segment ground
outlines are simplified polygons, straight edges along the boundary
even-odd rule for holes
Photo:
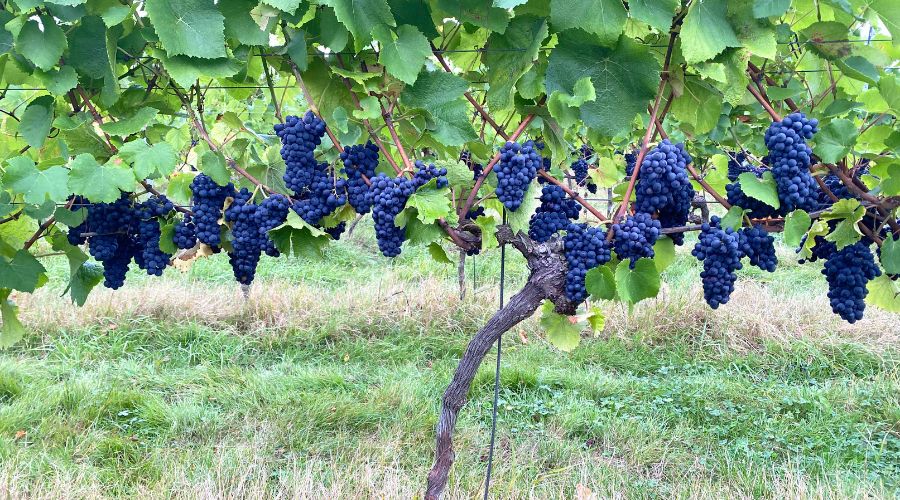
[[[144,497],[362,497],[407,498],[420,495],[432,457],[437,405],[468,339],[497,307],[499,252],[487,252],[468,264],[469,294],[459,301],[455,266],[431,263],[414,248],[393,262],[377,255],[370,228],[361,226],[352,237],[329,248],[324,262],[266,258],[246,302],[223,255],[200,261],[185,274],[171,268],[162,279],[132,274],[124,290],[97,292],[81,310],[59,297],[64,284],[54,281],[34,295],[17,296],[29,337],[0,356],[0,488],[5,497],[84,498],[129,495]],[[790,248],[778,250],[785,265],[774,274],[744,270],[731,303],[713,312],[702,303],[697,264],[684,247],[668,271],[660,298],[641,303],[632,311],[611,303],[599,303],[608,316],[606,330],[596,338],[585,332],[580,348],[566,355],[545,342],[535,317],[504,337],[497,448],[492,488],[493,497],[733,497],[894,497],[900,484],[900,317],[872,309],[855,325],[844,324],[828,310],[824,280],[817,265],[798,266]],[[448,491],[452,498],[477,496],[483,484],[490,425],[494,353],[478,375],[457,429],[457,457]],[[509,291],[515,291],[525,274],[522,258],[509,251]],[[46,264],[65,276],[66,262],[50,256]]]

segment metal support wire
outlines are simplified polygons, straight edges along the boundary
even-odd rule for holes
[[[488,459],[485,482],[484,496],[484,500],[488,499],[489,490],[492,471],[493,458],[495,443],[500,378],[501,358],[502,333],[498,336],[497,343],[497,352],[495,372],[492,419]],[[501,247],[500,280],[499,309],[503,309],[504,303],[505,281],[505,242]],[[503,213],[503,225],[507,224],[507,213],[504,206]]]

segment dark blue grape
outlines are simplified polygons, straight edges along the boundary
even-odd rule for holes
[[[446,168],[438,168],[433,164],[426,164],[421,161],[415,161],[416,171],[413,180],[416,189],[417,189],[423,186],[433,179],[437,179],[436,186],[438,188],[448,187],[449,183],[446,177],[447,172]]]
[[[542,167],[543,162],[532,141],[528,141],[521,145],[514,142],[508,142],[500,149],[500,156],[495,169],[498,183],[495,192],[498,198],[508,210],[515,211],[521,206],[529,184],[534,180],[538,169]]]
[[[848,322],[853,323],[863,318],[865,307],[865,298],[868,292],[867,285],[869,281],[881,275],[881,271],[875,262],[868,245],[862,242],[857,242],[834,252],[827,260],[822,272],[826,277],[829,287],[828,295],[833,312]]]
[[[232,224],[232,250],[229,254],[229,259],[235,278],[240,284],[250,285],[254,279],[256,270],[262,251],[266,248],[267,234],[260,227],[260,217],[256,214],[260,206],[252,203],[252,193],[243,187],[236,195],[231,205],[226,209],[224,214],[225,220]]]
[[[571,165],[576,183],[580,186],[584,185],[587,178],[588,174],[589,167],[587,161],[583,159],[578,159]]]
[[[347,177],[347,197],[350,204],[358,214],[364,214],[369,212],[371,208],[371,198],[369,193],[370,189],[365,180],[373,178],[379,161],[379,152],[378,147],[369,141],[364,145],[345,146],[344,151],[339,155],[344,166],[342,170]]]
[[[194,247],[197,241],[196,232],[196,228],[190,215],[185,215],[183,220],[176,222],[173,228],[173,242],[178,249],[189,249]]]
[[[375,224],[376,237],[380,251],[387,257],[395,257],[400,254],[402,244],[405,239],[405,228],[396,226],[395,218],[403,209],[408,199],[415,191],[416,187],[413,180],[402,178],[392,178],[379,173],[372,181],[372,213]]]
[[[641,258],[654,258],[654,245],[661,233],[661,225],[659,221],[654,219],[648,214],[638,211],[623,222],[612,226],[613,234],[614,249],[619,259],[630,259],[630,267],[633,269],[637,261]]]
[[[531,218],[529,222],[529,235],[534,241],[545,242],[556,233],[566,229],[571,221],[578,218],[581,207],[575,200],[570,199],[561,187],[551,184],[545,184],[542,188],[542,193],[540,198],[541,204]]]
[[[315,148],[320,144],[325,133],[325,123],[309,110],[301,119],[295,116],[287,116],[284,124],[276,124],[274,127],[276,134],[282,142],[281,155],[287,166],[283,178],[286,186],[299,197],[314,181],[314,172],[317,163],[314,154]]]
[[[584,301],[587,297],[587,292],[585,286],[585,277],[589,270],[606,263],[611,259],[610,247],[606,240],[606,233],[599,227],[590,227],[585,224],[572,223],[568,226],[564,241],[564,251],[567,264],[567,271],[565,285],[565,295],[571,301],[578,304]]]
[[[742,268],[741,260],[740,237],[730,228],[720,229],[718,217],[713,217],[710,223],[703,223],[697,244],[691,254],[703,263],[703,270],[700,274],[704,292],[704,297],[709,306],[714,309],[728,302],[737,278],[735,271]]]
[[[111,289],[118,289],[124,285],[128,269],[131,262],[136,253],[140,251],[139,249],[129,236],[119,235],[115,252],[107,259],[102,262],[103,266],[104,286]]]
[[[770,272],[774,272],[778,263],[774,243],[774,238],[764,229],[759,224],[749,228],[744,228],[738,231],[740,249],[742,254],[749,258],[751,264],[763,270]]]
[[[642,161],[635,190],[635,211],[650,214],[656,214],[662,228],[666,228],[683,226],[687,221],[695,192],[690,182],[686,167],[692,160],[682,144],[674,144],[664,139],[658,146],[648,152]],[[672,241],[680,245],[683,241],[683,234],[671,234]]]
[[[191,183],[193,220],[196,230],[196,236],[199,241],[210,246],[219,246],[221,242],[220,234],[221,228],[219,223],[226,198],[233,196],[235,192],[234,185],[230,183],[225,186],[218,185],[208,176],[202,173],[197,175]]]
[[[729,157],[727,168],[727,176],[730,181],[736,182],[741,174],[747,172],[752,173],[757,177],[761,177],[763,172],[768,169],[761,167],[757,167],[750,163],[745,152],[742,151],[737,153],[727,153],[728,159]]]
[[[810,172],[812,150],[806,143],[817,131],[818,120],[808,119],[801,113],[792,113],[778,122],[772,122],[765,134],[765,142],[768,149],[772,173],[775,180],[780,201],[785,213],[798,209],[810,211],[817,209],[818,187]]]
[[[136,208],[136,214],[138,218],[137,232],[135,241],[141,253],[135,253],[135,259],[141,269],[145,270],[150,275],[161,276],[169,263],[171,255],[161,250],[160,245],[161,232],[159,222],[159,218],[167,214],[173,210],[173,204],[163,196],[153,196]]]

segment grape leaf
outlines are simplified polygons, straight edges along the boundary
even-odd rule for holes
[[[409,25],[401,25],[396,30],[396,39],[390,29],[383,25],[378,25],[373,29],[372,34],[381,47],[379,55],[379,62],[383,64],[389,73],[407,84],[414,84],[421,69],[427,59],[432,55],[429,43],[425,36],[414,27]]]
[[[849,32],[848,27],[839,22],[831,21],[821,21],[813,24],[801,31],[809,43],[807,45],[817,54],[826,59],[834,61],[851,55],[851,48],[849,43],[840,41],[849,39]]]
[[[378,25],[397,26],[386,0],[322,0],[322,4],[332,7],[338,20],[353,34],[355,46],[358,51],[372,40],[372,32]]]
[[[88,3],[88,11],[92,14],[100,16],[107,27],[111,28],[116,25],[121,23],[131,12],[130,6],[124,5],[116,0],[90,0]]]
[[[824,163],[835,163],[847,155],[855,144],[858,136],[858,130],[852,121],[845,119],[835,119],[822,128],[820,132],[815,136],[816,141],[815,152]]]
[[[456,100],[431,108],[429,115],[433,122],[430,128],[435,139],[445,146],[458,146],[477,139],[478,137],[469,118],[469,111],[466,102],[462,100]]]
[[[439,8],[462,22],[467,22],[494,32],[504,32],[509,22],[509,15],[506,9],[490,6],[483,0],[438,0],[438,4]]]
[[[634,19],[648,24],[661,32],[667,31],[670,28],[673,17],[678,4],[677,0],[630,0],[628,4],[630,17]]]
[[[639,113],[646,112],[647,102],[655,96],[659,75],[659,65],[655,58],[645,49],[626,37],[621,37],[615,48],[601,47],[587,34],[578,30],[570,30],[559,34],[559,42],[550,55],[545,78],[546,93],[550,96],[555,90],[574,96],[576,83],[583,77],[589,76],[596,93],[596,99],[586,103],[580,108],[581,117],[585,124],[604,135],[613,136],[630,130],[633,118]],[[621,71],[626,66],[629,71]]]
[[[263,3],[281,11],[289,14],[293,14],[299,8],[303,1],[304,0],[262,0],[262,4]]]
[[[780,16],[786,12],[789,8],[792,0],[754,0],[753,5],[753,15],[757,18],[762,18]]]
[[[35,75],[39,77],[50,93],[56,96],[64,95],[69,91],[75,88],[77,84],[77,76],[73,66],[63,66],[57,70],[51,70],[46,72],[38,70],[35,71]]]
[[[889,312],[900,313],[900,282],[892,280],[889,275],[883,274],[870,281],[867,285],[868,293],[865,299],[866,303],[873,305]]]
[[[555,312],[553,303],[548,300],[543,303],[540,324],[547,334],[547,340],[553,345],[562,351],[568,352],[577,347],[580,342],[580,333],[582,328],[579,323],[568,316],[562,315]]]
[[[446,218],[451,225],[457,221],[457,215],[453,209],[449,195],[449,187],[440,188],[436,188],[436,179],[432,179],[410,196],[406,204],[406,208],[413,208],[417,210],[417,217],[422,223],[429,224],[434,222],[439,218]],[[403,223],[397,222],[398,227],[403,227]],[[399,219],[403,216],[398,214],[397,218]]]
[[[482,236],[481,249],[485,250],[499,246],[499,242],[496,237],[496,228],[498,223],[496,218],[482,215],[475,220],[476,225],[482,230]]]
[[[785,226],[783,235],[785,244],[792,246],[798,246],[800,243],[804,234],[810,229],[812,222],[810,217],[804,210],[795,210],[786,216],[785,221]]]
[[[112,59],[107,43],[113,35],[113,30],[107,30],[106,26],[100,17],[90,16],[82,19],[79,24],[69,32],[69,55],[67,62],[81,75],[91,79],[114,80]],[[116,43],[112,43],[113,49]]]
[[[104,280],[103,269],[101,265],[91,262],[83,262],[71,275],[69,283],[69,292],[71,300],[79,307],[84,305],[91,290]]]
[[[767,170],[763,174],[762,178],[757,178],[752,172],[743,172],[738,178],[741,189],[746,195],[762,202],[777,209],[780,208],[780,202],[777,191],[777,187],[771,172]]]
[[[108,164],[101,166],[92,155],[84,153],[77,156],[69,163],[71,170],[69,175],[68,186],[70,191],[77,195],[82,195],[90,201],[96,203],[110,203],[118,199],[123,191],[128,192],[133,191],[135,180],[134,172],[129,168],[115,164],[117,160],[112,160]]]
[[[894,0],[871,0],[868,6],[879,15],[892,36],[892,40],[895,47],[900,46],[900,4]]]
[[[441,71],[424,72],[419,75],[414,85],[405,87],[401,95],[401,100],[405,105],[415,108],[429,109],[456,100],[461,97],[468,87],[467,81],[459,76]]]
[[[205,59],[226,58],[224,30],[224,17],[212,0],[154,0],[144,4],[160,42],[169,57],[180,55]]]
[[[43,170],[38,169],[30,158],[23,156],[19,156],[7,160],[7,169],[3,176],[3,183],[6,188],[11,188],[13,192],[23,194],[25,202],[32,204],[42,204],[48,199],[58,203],[66,199],[69,194],[67,187],[69,175],[68,170],[61,166],[52,166]]]
[[[388,0],[390,8],[398,25],[408,24],[414,26],[420,30],[424,35],[430,39],[436,38],[440,35],[436,28],[431,16],[431,8],[429,3],[424,0]]]
[[[488,103],[492,109],[504,109],[511,105],[516,83],[530,69],[537,58],[542,41],[548,36],[547,20],[530,16],[513,18],[504,34],[492,33],[486,44],[492,49],[483,54],[483,63],[487,66],[486,75],[491,84],[487,91]]]
[[[676,254],[674,241],[670,238],[666,237],[657,240],[653,247],[654,253],[653,262],[655,263],[657,270],[661,273],[675,260]]]
[[[427,248],[429,253],[436,262],[444,264],[452,264],[454,261],[451,261],[443,247],[437,242],[431,242]]]
[[[66,38],[65,34],[52,17],[41,16],[40,20],[44,28],[42,32],[38,20],[30,19],[23,25],[16,38],[15,47],[18,53],[33,63],[39,68],[45,71],[52,69],[59,61],[66,47]]]
[[[878,70],[870,61],[863,57],[859,56],[853,56],[835,61],[838,67],[845,76],[873,85],[877,85],[879,78]]]
[[[200,157],[199,170],[208,176],[219,185],[227,185],[230,181],[230,173],[227,168],[224,156],[220,153],[212,151],[207,151]]]
[[[54,113],[54,97],[45,95],[36,98],[31,101],[25,109],[20,119],[19,126],[19,132],[30,146],[34,148],[40,148],[44,143],[50,131],[52,125]]]
[[[7,348],[13,345],[22,339],[26,331],[17,316],[17,307],[15,303],[8,298],[12,290],[6,289],[0,289],[0,320],[2,320],[2,325],[0,325],[0,348]]]
[[[615,275],[618,293],[622,300],[630,305],[635,304],[645,299],[654,297],[658,294],[660,286],[660,274],[652,260],[641,258],[636,263],[634,269],[630,269],[629,260],[620,261],[616,269]]]
[[[327,233],[306,223],[297,213],[291,210],[285,223],[269,231],[269,235],[280,252],[287,255],[303,256],[315,259],[321,258],[323,249],[328,245],[331,238]]]
[[[129,116],[114,122],[108,122],[101,125],[102,130],[111,135],[125,137],[144,130],[158,113],[157,108],[147,107],[143,107]]]
[[[696,2],[690,6],[681,30],[681,47],[685,61],[689,63],[697,63],[711,59],[729,47],[739,47],[740,43],[732,27],[726,18],[726,0],[705,0]]]
[[[588,271],[585,278],[585,286],[588,293],[594,298],[606,300],[615,300],[618,296],[616,288],[616,281],[612,270],[607,266],[598,266]]]
[[[879,81],[877,86],[880,94],[891,109],[892,110],[900,114],[900,81],[894,76],[883,76]]]
[[[880,261],[885,272],[889,274],[900,274],[900,239],[892,235],[888,237],[885,237],[881,249]]]
[[[821,219],[825,221],[834,220],[840,220],[836,227],[824,238],[828,241],[834,242],[839,250],[858,241],[861,237],[861,233],[857,223],[861,220],[865,214],[865,209],[857,199],[842,199],[832,205],[830,209],[821,215]]]
[[[160,54],[159,58],[168,74],[180,85],[184,87],[190,87],[201,76],[207,76],[215,78],[223,78],[233,76],[241,70],[241,66],[238,61],[230,58],[206,59],[183,56],[168,56]]]
[[[0,256],[0,288],[9,288],[29,293],[33,292],[38,285],[41,275],[47,271],[37,259],[26,250],[20,248],[9,261],[6,257]]]
[[[600,45],[614,45],[625,27],[627,16],[625,8],[621,0],[550,0],[551,19],[555,31],[577,28],[596,35]]]

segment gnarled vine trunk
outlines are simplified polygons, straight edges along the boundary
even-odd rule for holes
[[[436,432],[436,445],[435,462],[427,477],[426,499],[439,499],[447,483],[449,472],[455,458],[452,439],[459,411],[464,404],[473,379],[486,354],[501,335],[532,315],[546,298],[555,303],[558,313],[573,314],[575,305],[566,299],[564,292],[566,265],[560,240],[553,240],[544,244],[537,244],[520,233],[515,236],[507,226],[500,226],[497,232],[498,241],[512,245],[526,257],[530,271],[529,279],[523,288],[477,332],[469,343],[449,385],[443,396]]]

